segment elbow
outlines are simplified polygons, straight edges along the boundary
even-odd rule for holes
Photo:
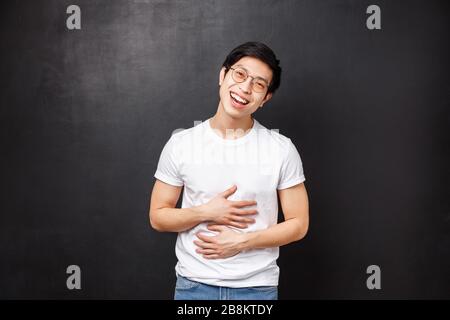
[[[150,223],[150,227],[159,232],[161,232],[165,231],[162,227],[157,218],[157,213],[153,211],[150,211],[149,216]]]
[[[309,223],[306,218],[306,221],[299,221],[297,229],[296,236],[294,241],[299,241],[303,239],[307,235],[309,227]]]
[[[158,224],[152,219],[150,217],[150,227],[156,231],[161,232],[162,232],[162,230]]]
[[[300,240],[306,237],[307,233],[308,233],[309,225],[306,223],[302,228],[300,233],[300,237],[299,240]]]

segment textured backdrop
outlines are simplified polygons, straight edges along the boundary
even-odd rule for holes
[[[159,234],[149,227],[148,212],[150,192],[159,154],[174,129],[187,128],[214,115],[218,101],[218,77],[221,64],[229,50],[246,41],[265,41],[280,57],[283,72],[281,86],[274,98],[254,116],[266,127],[276,129],[293,140],[302,157],[310,200],[311,226],[306,239],[281,249],[280,298],[450,298],[449,107],[449,6],[447,1],[253,1],[107,1],[101,0],[47,1],[8,1],[3,4],[0,17],[1,51],[1,107],[0,298],[118,298],[171,299],[175,282],[175,234]],[[381,30],[368,30],[366,8],[373,3],[381,8]],[[381,290],[369,290],[366,286],[368,265],[378,265],[381,270]],[[68,29],[66,8],[75,3],[81,10],[81,29]],[[68,265],[81,267],[81,290],[67,290]]]

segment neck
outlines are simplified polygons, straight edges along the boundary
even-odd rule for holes
[[[220,102],[216,113],[210,120],[210,126],[225,139],[236,139],[241,137],[245,135],[253,126],[254,121],[250,115],[246,116],[242,118],[234,118],[228,115],[223,109],[221,102]]]

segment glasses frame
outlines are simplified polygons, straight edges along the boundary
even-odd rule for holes
[[[263,79],[265,78],[251,76],[249,75],[247,70],[245,68],[241,67],[231,67],[228,69],[232,70],[231,75],[233,80],[237,83],[241,83],[245,82],[248,78],[252,78],[252,82],[251,80],[252,86],[252,90],[258,93],[263,93],[268,91],[270,85],[267,80]],[[255,90],[255,80],[257,79],[262,81],[266,83],[267,88],[265,90],[261,91]],[[234,76],[236,68],[237,69],[242,70],[244,71],[246,75],[245,79],[244,79],[241,81],[236,80]]]

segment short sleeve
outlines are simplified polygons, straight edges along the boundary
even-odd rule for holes
[[[279,180],[277,188],[279,190],[288,188],[296,185],[301,183],[305,181],[302,162],[301,158],[295,146],[289,138],[287,150],[282,161]]]
[[[183,186],[183,181],[180,176],[179,167],[178,160],[179,162],[179,156],[177,156],[176,147],[176,142],[177,140],[173,135],[165,145],[161,153],[157,167],[154,177],[161,181],[171,185],[178,186]]]

